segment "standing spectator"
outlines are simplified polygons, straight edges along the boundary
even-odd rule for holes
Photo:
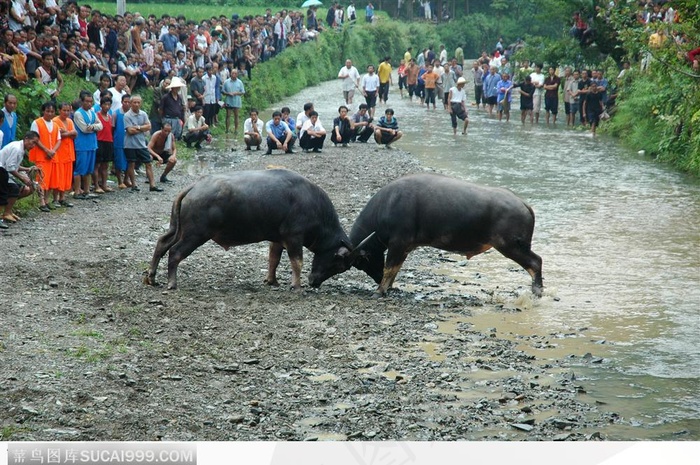
[[[316,153],[321,153],[326,136],[326,131],[322,124],[318,119],[318,114],[316,111],[312,111],[309,115],[309,119],[303,124],[299,134],[299,146],[307,152],[311,150]]]
[[[329,28],[333,28],[336,26],[335,17],[335,5],[331,5],[328,9],[326,18],[326,22]]]
[[[373,117],[376,105],[377,93],[380,84],[378,76],[375,74],[374,65],[369,65],[367,68],[368,73],[362,77],[362,91],[371,116]]]
[[[344,67],[341,68],[338,74],[338,79],[342,79],[342,87],[343,95],[347,105],[351,105],[354,95],[354,89],[359,88],[360,78],[359,72],[353,65],[351,60],[347,59]]]
[[[204,101],[205,85],[203,80],[204,72],[204,67],[196,67],[196,75],[192,79],[190,83],[190,93],[195,99],[196,105],[204,107]]]
[[[388,56],[386,56],[383,62],[379,65],[377,74],[379,78],[379,99],[380,103],[386,104],[388,100],[389,90],[390,86],[393,84],[392,75],[392,67],[390,62],[391,58]]]
[[[365,9],[366,22],[371,23],[373,22],[374,16],[374,8],[371,2],[369,2]]]
[[[112,192],[112,189],[107,186],[109,164],[114,162],[114,134],[113,130],[114,124],[114,120],[111,111],[112,100],[109,96],[101,97],[100,104],[100,110],[97,114],[98,119],[102,125],[102,129],[97,132],[97,139],[96,164],[94,172],[95,179],[94,182],[96,186],[94,192],[97,194],[102,194],[106,192]]]
[[[167,177],[177,163],[177,149],[174,136],[172,130],[172,126],[169,122],[165,122],[161,130],[154,133],[151,138],[148,144],[148,150],[153,158],[166,165],[164,170],[160,177],[160,183],[168,183],[172,182]]]
[[[140,163],[146,166],[146,174],[151,192],[162,192],[163,189],[155,185],[153,170],[151,164],[152,156],[148,149],[146,142],[145,134],[150,132],[151,126],[148,116],[141,108],[142,103],[142,99],[140,95],[133,95],[131,98],[131,109],[124,116],[124,124],[126,131],[124,146],[125,153],[128,164],[127,176],[131,184],[131,192],[140,190],[136,183],[135,174],[135,167],[136,163]]]
[[[558,109],[559,98],[558,91],[560,83],[560,78],[556,75],[554,67],[549,67],[548,74],[544,81],[545,97],[546,124],[549,124],[550,117],[550,113],[552,114],[553,118],[552,124],[556,124]]]
[[[450,67],[448,62],[443,68],[443,73],[440,79],[441,84],[444,94],[442,97],[444,109],[449,110],[450,106],[450,102],[449,93],[450,89],[456,85],[458,79]]]
[[[124,149],[126,130],[124,124],[124,115],[130,111],[131,105],[130,101],[131,97],[128,93],[121,97],[121,106],[116,110],[112,110],[114,125],[113,143],[114,159],[113,165],[115,170],[119,189],[125,189],[132,186],[126,177],[126,173],[128,166]]]
[[[447,57],[447,52],[444,44],[439,45],[440,50],[439,55],[438,57],[440,61],[440,65],[443,66],[448,62]]]
[[[187,85],[181,78],[176,76],[172,78],[170,85],[166,88],[169,92],[163,96],[160,102],[160,113],[162,117],[163,124],[167,123],[171,125],[172,132],[176,140],[180,140],[185,119],[185,104],[182,99],[180,90]]]
[[[591,126],[591,133],[595,136],[597,127],[599,123],[601,115],[604,109],[602,98],[602,93],[598,91],[596,82],[592,80],[584,97],[583,110],[586,115],[586,120]]]
[[[347,9],[347,17],[349,21],[354,21],[357,19],[356,16],[356,9],[354,3],[355,2],[351,2]]]
[[[39,134],[39,139],[35,147],[29,151],[29,161],[33,162],[39,169],[36,180],[41,189],[39,197],[40,206],[39,211],[48,212],[56,207],[48,203],[49,192],[55,190],[55,181],[53,170],[53,160],[61,144],[61,137],[58,125],[53,122],[55,115],[55,103],[51,101],[42,104],[41,110],[43,116],[34,120],[30,130]],[[55,199],[57,193],[53,192]]]
[[[258,117],[258,113],[257,109],[251,109],[249,116],[244,122],[244,142],[246,146],[245,150],[250,151],[252,146],[256,146],[256,150],[260,150],[261,142],[262,144],[263,122]]]
[[[497,84],[497,89],[498,115],[500,122],[504,113],[506,116],[506,122],[508,122],[510,117],[510,108],[512,101],[512,94],[513,82],[511,81],[508,73],[503,73],[501,79]]]
[[[480,67],[478,61],[475,61],[472,66],[473,70],[474,88],[474,96],[476,104],[477,110],[482,101],[485,103],[483,105],[485,109],[486,102],[483,97],[483,91],[484,93],[483,84],[483,80],[484,76],[483,71]]]
[[[542,98],[544,90],[544,83],[545,77],[542,71],[543,64],[537,63],[535,66],[535,71],[532,73],[530,75],[532,83],[535,87],[535,90],[533,98],[533,112],[535,116],[535,123],[539,123],[539,116],[542,104]]]
[[[75,142],[76,159],[74,169],[74,184],[73,186],[74,198],[79,199],[87,199],[90,197],[89,188],[92,174],[94,170],[97,145],[97,133],[103,128],[93,108],[93,97],[88,91],[82,91],[80,97],[81,107],[74,113],[74,121],[77,131]]]
[[[533,124],[533,96],[535,91],[535,87],[532,83],[532,79],[530,75],[526,75],[523,83],[521,83],[519,87],[521,116],[521,123],[524,124],[527,115],[529,115],[530,124]]]
[[[416,92],[417,81],[419,72],[419,68],[416,63],[414,59],[410,59],[407,66],[406,71],[406,79],[408,90],[409,99],[411,102],[413,97]]]
[[[122,104],[122,100],[123,96],[128,94],[129,90],[127,86],[126,77],[121,75],[116,78],[115,85],[108,89],[112,95],[112,105],[111,110],[115,111],[120,108]]]
[[[77,135],[74,123],[70,116],[72,109],[71,104],[64,102],[59,105],[59,114],[54,119],[54,123],[58,125],[61,139],[61,145],[53,159],[54,163],[53,169],[54,175],[57,181],[56,186],[57,196],[59,204],[65,207],[73,207],[73,204],[69,202],[65,199],[65,193],[71,190],[73,182],[73,164],[75,160],[75,146],[74,141]]]
[[[572,72],[571,67],[565,67],[565,79],[563,92],[564,96],[565,113],[567,118],[567,126],[575,126],[575,117],[578,110],[578,100],[579,102],[578,92],[579,72],[577,71]]]
[[[14,141],[16,136],[18,117],[15,111],[17,107],[17,99],[15,95],[9,93],[4,96],[4,104],[2,111],[4,115],[4,119],[0,128],[3,134],[0,148],[1,148]]]
[[[385,144],[386,149],[392,149],[391,144],[395,142],[401,138],[403,134],[399,129],[397,120],[394,116],[394,110],[390,108],[385,110],[385,116],[380,117],[378,123],[375,127],[375,142],[380,145]]]
[[[226,110],[226,117],[225,121],[226,133],[229,133],[230,123],[230,116],[232,112],[234,116],[234,133],[237,134],[239,125],[239,112],[242,105],[242,97],[245,93],[245,88],[243,82],[238,77],[238,72],[234,69],[228,79],[224,82],[222,92],[224,96],[224,106]]]
[[[397,70],[398,78],[398,85],[400,93],[400,96],[403,100],[404,96],[404,89],[407,89],[406,63],[404,59],[402,59],[399,66]]]
[[[457,81],[455,86],[451,87],[448,92],[448,96],[445,100],[449,102],[448,111],[451,117],[451,122],[453,130],[453,134],[457,135],[457,120],[458,118],[464,121],[463,126],[462,135],[466,134],[469,122],[468,112],[466,106],[466,95],[465,86],[467,81],[464,77],[460,77]]]
[[[437,73],[434,72],[434,66],[431,64],[427,64],[427,72],[423,74],[422,78],[423,78],[425,89],[425,97],[426,109],[429,110],[431,102],[433,105],[433,110],[437,109],[436,108],[436,95],[437,81],[439,77]]]
[[[204,103],[204,115],[207,126],[214,127],[215,117],[218,110],[218,102],[216,94],[217,92],[217,78],[213,71],[213,66],[210,64],[206,66],[206,73],[203,77],[204,89],[203,99]]]
[[[333,120],[333,129],[331,135],[331,140],[335,145],[342,144],[343,147],[347,147],[354,134],[354,129],[352,121],[348,116],[348,107],[341,105],[338,110],[339,116]]]
[[[488,76],[485,77],[483,82],[484,89],[484,93],[488,106],[488,110],[489,116],[492,116],[494,107],[496,105],[498,92],[497,85],[501,77],[496,74],[497,68],[495,67],[490,67]]]

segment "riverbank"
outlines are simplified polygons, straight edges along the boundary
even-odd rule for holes
[[[290,267],[285,257],[280,266],[280,289],[263,285],[268,247],[263,242],[226,251],[209,242],[181,264],[177,292],[140,284],[158,237],[167,229],[171,202],[178,191],[196,179],[195,162],[187,172],[178,167],[164,193],[117,192],[77,204],[75,208],[29,217],[3,233],[3,325],[0,331],[0,391],[0,425],[3,440],[295,440],[312,439],[419,440],[494,439],[598,440],[602,427],[620,418],[584,397],[585,383],[577,380],[571,364],[599,363],[595,356],[539,360],[493,330],[476,331],[470,321],[473,308],[499,313],[504,318],[538,304],[529,298],[529,276],[521,270],[522,286],[515,290],[480,284],[478,272],[461,284],[433,271],[438,267],[465,266],[461,257],[428,249],[416,251],[409,258],[397,280],[398,289],[382,300],[371,299],[374,283],[355,269],[327,282],[318,290],[289,291]],[[261,156],[261,152],[204,153],[198,164],[212,166],[215,159],[230,158],[236,170],[265,168],[269,163],[293,168],[323,187],[331,197],[347,230],[369,197],[392,178],[424,169],[407,152],[383,150],[372,144],[354,144],[349,148],[327,148],[322,154]],[[518,343],[533,348],[548,344],[548,337],[519,337]],[[585,338],[586,328],[571,328],[572,333]],[[312,257],[307,250],[304,279]],[[165,270],[162,265],[157,277],[163,283]]]

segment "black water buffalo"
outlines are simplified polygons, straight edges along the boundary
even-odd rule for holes
[[[350,237],[353,244],[357,244],[374,232],[374,237],[362,246],[363,250],[352,265],[364,271],[380,285],[375,294],[384,295],[391,286],[408,254],[419,246],[429,246],[448,251],[464,254],[469,258],[493,248],[522,266],[532,277],[532,291],[537,297],[542,295],[542,259],[530,249],[535,221],[534,211],[522,200],[510,191],[505,189],[481,186],[437,174],[416,174],[404,177],[390,183],[375,194],[362,211],[353,226]],[[386,263],[383,253],[388,249]]]
[[[168,288],[173,289],[177,286],[177,270],[179,263],[209,239],[226,248],[263,241],[270,241],[268,272],[265,282],[270,285],[278,285],[276,271],[283,249],[287,250],[292,269],[292,287],[298,290],[301,286],[302,255],[304,246],[313,252],[312,274],[322,280],[348,269],[352,260],[352,244],[341,226],[335,209],[327,194],[319,187],[295,172],[282,169],[247,171],[205,176],[179,194],[173,203],[169,231],[159,238],[147,275],[144,279],[145,284],[155,284],[155,276],[160,259],[169,251],[168,268]]]

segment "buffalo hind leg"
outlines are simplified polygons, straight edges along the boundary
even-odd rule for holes
[[[276,271],[280,262],[282,253],[284,249],[282,244],[275,242],[271,242],[269,246],[268,272],[265,283],[271,286],[279,286],[276,276]]]
[[[407,252],[394,250],[390,247],[388,251],[384,268],[382,280],[378,288],[373,295],[376,297],[380,297],[386,295],[387,291],[392,287],[396,277],[400,270],[408,254]]]
[[[161,259],[168,251],[176,241],[175,235],[176,231],[174,230],[170,230],[158,239],[154,253],[150,265],[149,269],[144,279],[144,284],[156,286],[156,281],[155,276]]]
[[[188,257],[192,252],[209,240],[209,237],[189,237],[179,239],[170,249],[168,260],[168,289],[177,289],[177,269],[181,261]]]
[[[496,249],[506,257],[514,261],[524,268],[529,273],[532,278],[532,292],[536,297],[541,297],[543,289],[542,266],[542,261],[541,257],[529,249],[521,248],[507,248],[498,248]]]

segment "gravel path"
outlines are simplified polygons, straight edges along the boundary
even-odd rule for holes
[[[537,439],[581,440],[601,438],[600,430],[618,417],[580,399],[583,389],[566,361],[541,360],[517,349],[515,341],[472,329],[471,310],[477,306],[506,315],[528,298],[530,278],[522,269],[522,287],[508,290],[483,288],[478,282],[460,283],[431,271],[437,266],[452,266],[464,258],[424,248],[411,254],[397,280],[398,289],[384,299],[373,299],[374,282],[355,269],[326,282],[320,289],[289,290],[291,270],[284,256],[278,273],[282,286],[273,289],[264,285],[268,244],[255,244],[226,251],[209,242],[181,264],[177,292],[140,284],[158,238],[167,228],[171,203],[177,192],[196,179],[196,161],[187,169],[178,166],[171,177],[176,183],[161,193],[114,192],[93,201],[76,201],[76,208],[28,217],[0,234],[2,279],[0,323],[0,440],[259,440],[346,439],[376,440]],[[347,231],[370,196],[386,183],[406,173],[424,170],[407,152],[379,149],[373,144],[357,144],[345,149],[328,147],[322,154],[262,156],[260,152],[203,153],[209,165],[232,156],[235,169],[262,169],[271,163],[296,170],[327,190]],[[538,347],[547,341],[521,334],[517,343]],[[311,253],[306,251],[303,279],[310,269]],[[160,265],[158,281],[165,282],[165,267]]]

